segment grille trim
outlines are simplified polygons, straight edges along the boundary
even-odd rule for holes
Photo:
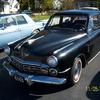
[[[20,71],[25,72],[33,73],[40,74],[46,74],[47,75],[48,74],[48,70],[49,66],[38,62],[36,62],[24,61],[15,57],[10,57],[9,59],[9,63],[13,66]]]

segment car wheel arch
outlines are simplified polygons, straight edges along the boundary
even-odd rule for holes
[[[68,79],[71,84],[74,85],[79,82],[81,76],[83,65],[83,61],[82,60],[83,54],[80,54],[74,58],[73,64],[70,71],[69,72]],[[79,65],[77,64],[80,64],[80,67],[78,67]],[[77,77],[76,78],[76,76],[77,76]]]
[[[85,68],[86,66],[86,57],[84,53],[79,54],[76,58],[80,57],[79,58],[82,60],[82,68]]]

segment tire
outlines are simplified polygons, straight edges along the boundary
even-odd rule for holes
[[[82,61],[80,57],[76,57],[74,60],[73,65],[70,72],[70,81],[72,85],[73,83],[73,85],[79,82],[81,76],[82,70]]]

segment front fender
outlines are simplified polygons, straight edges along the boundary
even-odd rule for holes
[[[73,66],[73,62],[75,58],[79,56],[80,57],[84,57],[85,62],[86,64],[86,57],[87,59],[86,55],[88,55],[88,42],[87,42],[84,44],[83,44],[79,42],[75,43],[73,43],[73,44],[66,48],[65,48],[59,52],[54,55],[58,58],[59,65],[57,66],[60,66],[61,71],[62,70],[68,69],[66,68],[71,68]]]

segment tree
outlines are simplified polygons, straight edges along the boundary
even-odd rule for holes
[[[28,0],[28,6],[31,11],[35,10],[35,0]]]
[[[23,10],[28,9],[32,11],[35,9],[35,0],[17,0],[20,4],[20,9]]]
[[[69,9],[73,9],[74,8],[74,4],[73,6],[75,0],[60,0],[61,4],[61,10]]]
[[[28,0],[18,0],[18,1],[20,5],[20,10],[23,10],[28,9]]]
[[[2,0],[0,3],[0,12],[3,11],[4,3]]]
[[[40,0],[40,7],[43,11],[52,10],[53,8],[53,0]]]

